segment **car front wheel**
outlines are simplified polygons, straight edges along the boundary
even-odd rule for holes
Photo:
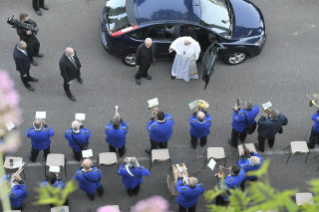
[[[236,52],[234,53],[233,53],[225,57],[225,59],[224,59],[227,64],[232,65],[236,65],[241,63],[245,61],[247,57],[247,54],[243,52]]]
[[[136,60],[135,53],[129,53],[125,55],[122,57],[122,62],[126,65],[131,66],[135,66],[136,62]]]

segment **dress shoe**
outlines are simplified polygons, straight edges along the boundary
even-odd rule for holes
[[[259,149],[259,147],[258,143],[254,143],[256,150],[260,151],[261,152],[265,152],[263,151],[262,151]]]
[[[22,204],[19,209],[21,212],[25,207],[25,203],[22,203]]]
[[[142,84],[141,83],[140,79],[136,79],[136,84],[138,85]]]
[[[147,80],[151,80],[152,79],[151,76],[148,75],[143,78],[146,78]]]
[[[31,153],[28,153],[28,157],[32,162],[36,162],[31,159]]]
[[[74,154],[72,154],[72,158],[76,160],[77,160]]]
[[[34,88],[30,86],[31,87],[27,87],[28,90],[32,92],[36,91],[35,90]]]
[[[145,149],[145,151],[147,154],[151,154],[151,149]]]
[[[49,7],[45,5],[40,5],[39,7],[45,10],[49,10]]]
[[[72,96],[68,96],[71,101],[76,102],[76,98],[75,97],[71,95]]]
[[[77,79],[80,84],[84,83],[83,82],[82,78],[80,77],[77,78]]]
[[[175,80],[177,78],[175,76],[171,76],[171,80]]]
[[[38,53],[38,55],[34,55],[34,57],[43,57],[45,55],[42,53]]]
[[[37,12],[36,10],[37,15],[42,16],[42,13],[39,9]]]
[[[238,147],[232,143],[230,138],[229,140],[228,138],[228,143],[232,146],[236,148]]]
[[[38,63],[37,62],[33,60],[31,63],[33,66],[38,66]]]
[[[33,78],[29,81],[34,82],[38,82],[38,79],[37,78]]]

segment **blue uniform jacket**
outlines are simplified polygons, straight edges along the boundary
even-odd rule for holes
[[[9,194],[9,197],[11,205],[12,208],[16,208],[21,206],[23,202],[23,201],[28,195],[26,188],[24,184],[19,184],[21,185],[14,185],[10,190],[8,194]],[[0,181],[1,183],[5,181],[9,181],[9,175],[4,175],[6,176],[1,177]]]
[[[25,133],[26,136],[31,138],[31,143],[34,148],[41,151],[42,150],[46,149],[50,146],[51,142],[50,137],[54,136],[54,132],[51,128],[46,125],[44,125],[44,129],[43,127],[40,131],[35,131],[33,127],[29,128]]]
[[[114,129],[111,122],[105,127],[105,131],[106,135],[107,135],[106,140],[107,143],[115,148],[122,148],[126,143],[126,135],[129,129],[127,125],[124,121],[121,121],[121,125],[120,125],[119,129]]]
[[[243,169],[246,173],[250,171],[254,171],[259,169],[262,165],[264,163],[264,159],[258,154],[253,152],[250,152],[251,156],[257,156],[260,160],[260,164],[255,166],[251,163],[250,158],[249,158],[244,161],[243,162],[243,157],[242,155],[238,161],[238,166]],[[246,176],[246,180],[251,180],[257,177],[255,176]]]
[[[60,187],[63,189],[65,188],[65,184],[61,181],[58,181],[58,180],[54,183],[53,187],[55,188]],[[42,181],[39,186],[40,186],[40,188],[44,187],[50,185],[48,186],[52,186],[46,181]]]
[[[271,139],[274,138],[278,131],[280,134],[282,130],[282,126],[284,126],[288,124],[288,119],[281,113],[279,113],[279,115],[277,119],[275,120],[270,117],[267,117],[261,116],[258,121],[258,126],[257,131],[260,136],[267,139]]]
[[[82,151],[80,147],[87,139],[89,144],[89,140],[88,140],[91,136],[91,134],[90,130],[84,127],[81,127],[79,133],[74,133],[72,129],[66,130],[64,136],[69,142],[69,146],[76,152],[80,152]],[[79,145],[75,142],[72,136],[72,132],[74,137],[79,144]]]
[[[312,119],[314,121],[313,130],[317,132],[319,132],[319,121],[317,119],[319,116],[319,112],[318,114],[319,109],[318,111],[313,114]]]
[[[244,169],[241,169],[241,170],[237,176],[227,175],[225,179],[225,183],[222,187],[221,182],[222,184],[221,179],[219,183],[219,188],[222,189],[227,189],[227,195],[221,195],[224,200],[224,201],[228,201],[228,196],[230,195],[230,191],[229,193],[228,189],[234,189],[239,187],[243,180],[245,180],[245,173]]]
[[[183,185],[182,178],[179,178],[176,187],[176,189],[179,194],[177,197],[176,202],[183,207],[188,208],[192,207],[193,206],[197,203],[199,195],[203,194],[204,190],[204,185],[201,183],[197,184],[195,188],[192,188],[187,185]]]
[[[136,177],[131,176],[127,171],[125,167],[125,164],[124,164],[118,168],[118,174],[122,176],[122,181],[125,186],[126,189],[133,189],[138,185],[142,184],[143,182],[142,176],[149,176],[150,174],[149,170],[145,169],[144,167],[138,166],[133,169],[129,168],[130,172]]]
[[[190,126],[191,126],[190,130],[190,134],[198,139],[202,137],[204,137],[211,133],[209,129],[212,124],[212,119],[210,115],[208,114],[206,114],[206,116],[203,122],[199,122],[195,114],[194,114],[190,117],[189,122]]]
[[[235,110],[233,114],[233,119],[232,126],[236,132],[244,132],[247,126],[245,116],[243,112],[245,111],[245,113],[247,117],[248,125],[251,125],[255,123],[255,118],[258,114],[259,113],[259,109],[258,105],[255,104],[252,109],[253,110],[249,111],[243,108],[237,112]]]
[[[92,170],[89,172],[84,172],[84,169],[78,169],[75,174],[74,177],[78,182],[79,180],[79,187],[88,194],[96,193],[94,192],[101,186],[100,181],[102,177],[102,173],[101,170],[95,167],[92,167]],[[88,178],[90,181],[86,180],[83,175],[84,174],[86,178]],[[83,172],[83,174],[82,175],[82,170]],[[90,182],[91,180],[93,182]]]
[[[160,123],[156,120],[153,118],[148,122],[147,129],[150,133],[150,138],[155,142],[163,143],[167,142],[170,138],[173,132],[172,128],[174,123],[174,120],[172,116],[168,114],[165,114],[165,122],[161,123]]]

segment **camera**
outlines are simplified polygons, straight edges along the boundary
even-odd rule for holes
[[[37,28],[37,24],[33,21],[35,20],[29,19],[29,20],[25,22],[19,21],[21,20],[14,19],[14,14],[13,16],[8,18],[7,23],[10,25],[12,25],[12,28],[19,28],[25,31],[27,31],[29,30],[36,36],[39,30],[39,28]]]

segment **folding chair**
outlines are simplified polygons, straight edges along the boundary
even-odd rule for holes
[[[118,212],[120,212],[120,209],[118,205],[109,205],[112,207],[116,210],[118,210]]]
[[[251,151],[256,152],[257,152],[254,144],[252,143],[248,143],[244,145],[248,148],[247,149],[249,148]],[[243,147],[241,143],[239,146],[238,144],[238,151],[239,157],[240,157],[242,150],[243,152]]]
[[[61,211],[65,212],[70,212],[70,210],[68,206],[61,206],[59,207],[55,207],[51,208],[51,212],[60,212],[62,208],[63,209],[65,210],[63,211],[63,210]]]
[[[5,158],[4,167],[5,169],[9,169],[11,170],[15,169],[19,169],[19,167],[14,168],[11,166],[10,165],[10,159],[13,159],[13,162],[16,162],[21,161],[22,165],[23,163],[23,158],[21,157],[13,157],[9,156]],[[26,180],[24,169],[23,170],[24,180]],[[26,165],[26,163],[24,167],[25,169]]]
[[[150,170],[151,172],[152,164],[155,160],[162,161],[170,160],[169,150],[167,149],[153,149],[151,153],[151,157]]]
[[[167,186],[169,190],[171,195],[172,195],[172,198],[168,201],[171,201],[176,195],[177,197],[177,193],[175,187],[176,189],[176,182],[172,181],[171,176],[169,175],[167,175]]]
[[[6,212],[21,212],[21,210],[11,210],[9,211],[3,211]]]
[[[305,162],[306,164],[309,154],[310,154],[310,150],[308,148],[306,141],[292,141],[289,146],[284,149],[285,150],[290,147],[292,147],[289,150],[289,155],[287,160],[286,163],[287,164],[290,158],[291,154],[307,154],[307,156]]]
[[[226,163],[226,162],[225,152],[223,147],[208,147],[207,150],[205,151],[203,155],[204,155],[206,151],[207,152],[207,157],[204,163],[204,165],[203,169],[205,169],[206,162],[208,163],[211,158],[216,159],[214,160],[218,160],[225,159],[224,162],[224,167]]]
[[[45,170],[45,176],[46,174],[46,166],[57,166],[61,167],[60,166],[64,167],[65,171],[65,175],[67,178],[66,163],[66,159],[64,155],[65,154],[51,153],[47,155]]]
[[[99,153],[98,163],[99,167],[102,165],[110,165],[117,164],[119,166],[117,158],[117,154],[114,152],[102,152],[104,153]]]
[[[312,205],[314,204],[313,197],[311,193],[305,192],[307,193],[297,193],[295,194],[295,198],[297,206],[300,206],[308,203],[308,204]]]

